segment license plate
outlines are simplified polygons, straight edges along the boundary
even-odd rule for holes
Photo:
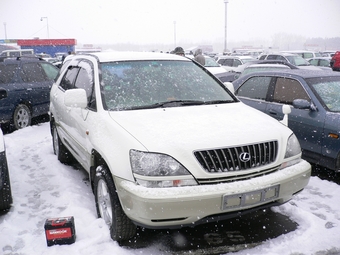
[[[276,185],[267,188],[249,192],[240,194],[224,195],[222,199],[222,210],[232,209],[237,208],[241,208],[246,206],[260,204],[269,201],[275,200],[279,195],[279,191],[280,185]]]

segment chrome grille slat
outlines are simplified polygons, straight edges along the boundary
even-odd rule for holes
[[[256,144],[252,144],[236,147],[216,149],[200,151],[193,152],[195,156],[203,168],[209,173],[226,172],[247,170],[269,164],[275,161],[276,157],[277,157],[278,145],[277,141],[272,141]],[[250,157],[249,161],[244,162],[239,158],[242,152],[249,153]]]

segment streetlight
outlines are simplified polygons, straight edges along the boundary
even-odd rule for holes
[[[41,19],[39,20],[43,21],[43,19],[46,19],[47,25],[47,36],[49,40],[49,28],[48,21],[48,17],[41,17]]]
[[[224,0],[225,6],[225,31],[224,46],[224,52],[227,52],[227,8],[228,0]]]
[[[6,26],[6,22],[4,22],[3,25],[4,25],[5,37],[5,44],[7,40],[7,33]]]
[[[176,21],[174,21],[174,49],[176,46]]]

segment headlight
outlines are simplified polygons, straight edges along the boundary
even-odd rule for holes
[[[301,153],[301,149],[300,144],[298,140],[294,134],[292,134],[289,138],[287,142],[287,146],[285,155],[285,159],[287,159],[300,154]],[[282,169],[291,166],[300,162],[301,161],[301,157],[296,158],[296,157],[291,160],[287,161],[281,164],[280,169]]]
[[[148,187],[173,187],[184,186],[197,185],[197,183],[191,174],[177,161],[173,158],[167,155],[155,153],[143,152],[134,150],[130,150],[130,156],[131,168],[138,183],[143,186]]]
[[[295,156],[301,153],[301,149],[300,144],[298,140],[295,135],[296,134],[292,134],[289,138],[287,142],[287,146],[285,156],[285,158],[287,158]]]

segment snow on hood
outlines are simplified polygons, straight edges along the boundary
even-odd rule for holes
[[[153,109],[118,112],[110,112],[111,117],[150,151],[158,151],[171,154],[184,148],[191,151],[199,149],[204,149],[246,144],[277,139],[283,135],[289,136],[292,132],[288,128],[281,124],[276,120],[242,103],[231,103],[227,104],[192,106]]]

